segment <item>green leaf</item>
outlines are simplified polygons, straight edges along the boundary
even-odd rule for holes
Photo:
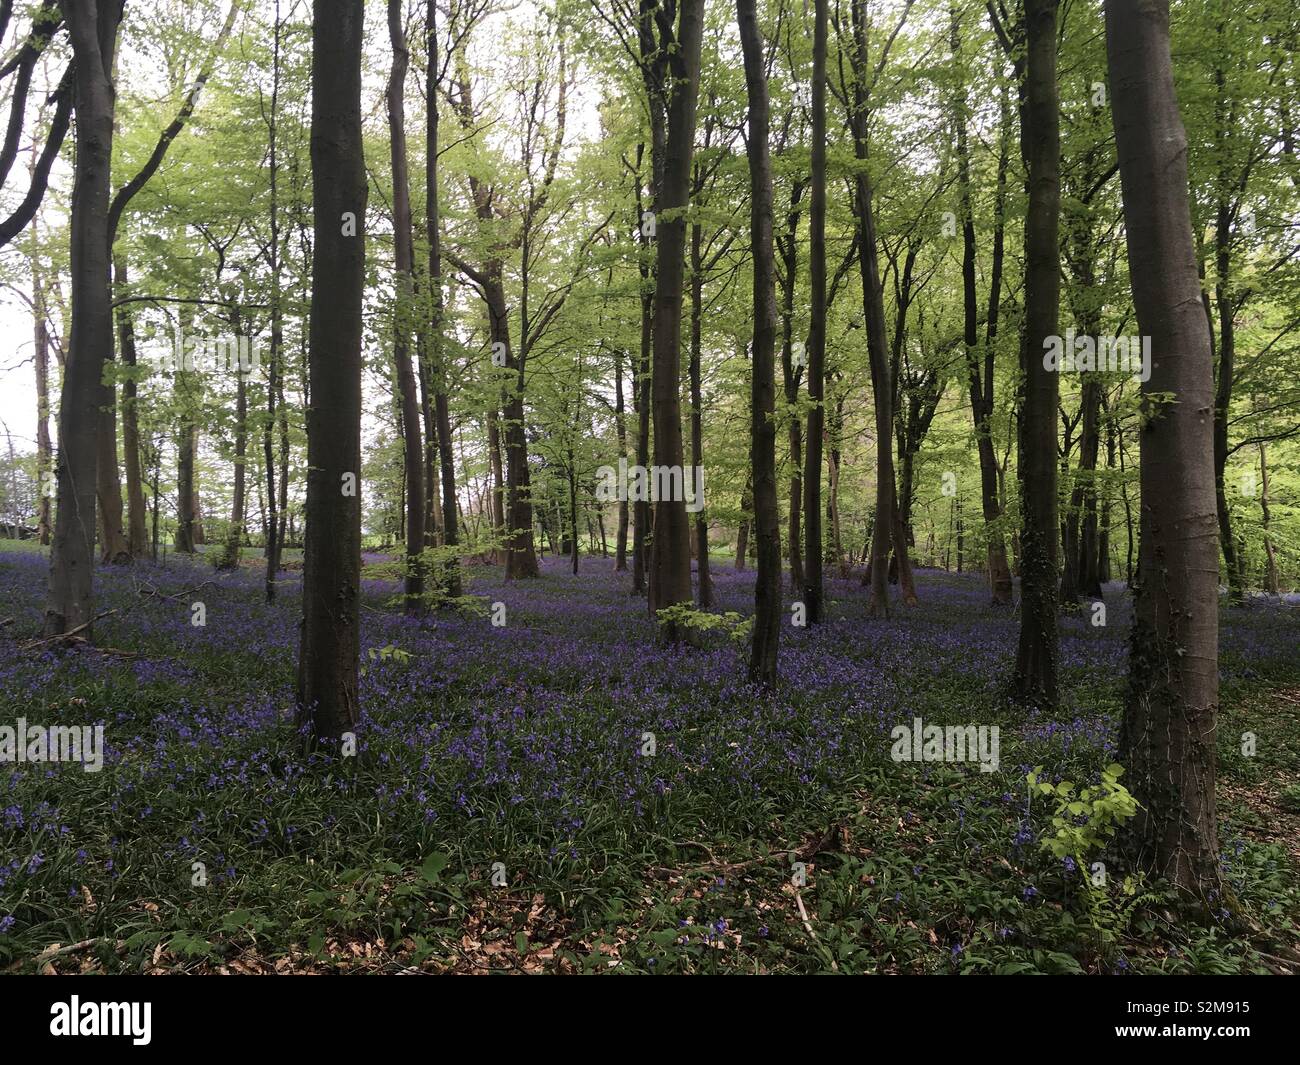
[[[437,851],[429,853],[421,868],[421,873],[424,878],[431,883],[435,883],[439,881],[441,873],[448,863],[448,856]]]

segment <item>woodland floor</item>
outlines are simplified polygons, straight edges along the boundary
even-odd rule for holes
[[[812,630],[782,628],[780,695],[746,688],[740,650],[721,631],[684,650],[658,648],[645,607],[608,560],[583,558],[579,576],[547,558],[541,580],[505,586],[497,569],[474,567],[467,591],[481,606],[411,621],[397,613],[381,557],[367,555],[358,757],[303,756],[291,720],[299,609],[298,575],[287,572],[277,604],[264,604],[257,557],[233,574],[185,560],[98,573],[98,650],[37,647],[47,564],[41,553],[9,541],[0,549],[0,723],[105,724],[109,756],[98,774],[73,765],[5,765],[0,771],[0,967],[19,972],[418,972],[1282,972],[1300,941],[1300,604],[1259,601],[1223,612],[1220,816],[1224,875],[1257,935],[1251,939],[1179,919],[1158,884],[1124,897],[1120,864],[1107,855],[1112,891],[1089,895],[1075,871],[1040,847],[1052,811],[1028,798],[1027,771],[1088,783],[1113,759],[1130,609],[1121,585],[1107,588],[1108,624],[1094,628],[1087,610],[1062,619],[1063,710],[1053,717],[1014,710],[999,693],[1014,652],[1017,616],[990,608],[981,576],[919,571],[920,606],[870,620],[857,579],[830,581],[831,621]],[[919,716],[928,724],[999,724],[1001,768],[891,762],[889,728]],[[753,576],[715,561],[719,610],[751,611]],[[489,604],[506,604],[506,626],[491,626]],[[1256,756],[1241,755],[1242,732],[1257,734]],[[791,862],[805,862],[806,884],[795,888]],[[193,602],[205,603],[206,625],[191,625]],[[655,733],[655,754],[642,757],[643,733]]]

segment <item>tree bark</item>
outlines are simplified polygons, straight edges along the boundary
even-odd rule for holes
[[[675,49],[667,60],[674,86],[668,104],[668,135],[662,186],[656,208],[656,282],[654,295],[652,409],[654,432],[654,463],[661,475],[670,470],[681,476],[682,491],[658,492],[654,504],[654,531],[650,554],[649,607],[652,612],[692,600],[688,524],[684,489],[683,450],[680,402],[680,343],[686,232],[698,95],[704,0],[680,0]],[[674,623],[661,628],[661,636],[669,642],[676,642],[684,635]]]
[[[626,410],[623,383],[623,352],[615,350],[615,418],[619,457],[624,458],[627,454]],[[616,572],[626,572],[628,567],[627,555],[629,524],[629,505],[625,493],[621,493],[618,505],[618,524],[616,536]]]
[[[72,327],[61,395],[58,432],[57,505],[44,629],[51,636],[89,625],[93,617],[93,576],[97,473],[97,434],[85,428],[98,425],[103,393],[102,371],[113,345],[108,234],[108,220],[115,93],[111,78],[120,7],[87,0],[65,0],[64,9],[75,56],[76,153],[71,218]]]
[[[53,449],[49,429],[50,406],[49,397],[49,334],[44,288],[34,233],[30,260],[33,284],[34,362],[37,396],[37,424],[36,428],[38,501],[37,538],[42,547],[50,544],[52,528],[51,499],[51,475],[53,464]]]
[[[234,570],[238,567],[245,526],[246,496],[247,416],[247,382],[245,374],[241,370],[237,376],[234,477],[231,518],[221,562],[222,568]],[[239,337],[237,325],[234,336]]]
[[[360,465],[362,300],[365,277],[365,216],[367,197],[360,104],[364,6],[362,0],[314,0],[312,35],[312,158],[314,231],[310,328],[307,489],[303,600],[304,618],[298,676],[298,724],[309,729],[311,739],[334,741],[356,728],[360,718],[357,697],[361,556],[361,502]]]
[[[1022,585],[1021,624],[1013,688],[1022,701],[1055,708],[1058,698],[1059,641],[1057,619],[1059,521],[1058,517],[1056,423],[1059,392],[1059,376],[1044,366],[1045,339],[1059,332],[1059,102],[1056,76],[1058,0],[1025,0],[1027,43],[1022,139],[1027,165],[1029,197],[1025,227],[1025,316],[1021,350],[1024,399],[1021,427],[1022,524],[1020,554]]]
[[[691,228],[691,310],[689,376],[691,400],[691,463],[696,472],[703,469],[701,356],[702,350],[703,287],[704,279],[701,253],[702,227],[696,222]],[[697,560],[697,603],[701,610],[711,609],[714,600],[708,549],[708,520],[703,506],[695,513],[694,524],[695,553]]]
[[[801,526],[803,425],[797,406],[804,359],[795,360],[793,333],[797,282],[799,205],[806,182],[797,177],[792,184],[789,210],[786,217],[786,229],[778,244],[783,266],[781,305],[782,329],[781,360],[785,401],[788,408],[789,425],[788,430],[790,461],[788,540],[791,589],[796,596],[802,594],[805,578],[803,563]]]
[[[740,500],[740,508],[742,512],[742,518],[738,528],[735,553],[734,570],[739,572],[745,569],[748,550],[751,521],[750,516],[753,507],[752,486],[752,470],[747,473],[747,479]]]
[[[1213,448],[1214,384],[1209,335],[1200,300],[1188,198],[1186,142],[1171,71],[1168,0],[1108,0],[1105,12],[1112,109],[1121,174],[1132,291],[1140,332],[1151,337],[1152,371],[1142,388],[1144,412],[1141,446],[1141,552],[1130,656],[1130,684],[1121,731],[1120,757],[1132,775],[1130,787],[1141,805],[1127,842],[1140,864],[1209,906],[1222,907],[1215,792],[1218,624],[1216,517]]]
[[[270,231],[269,262],[271,273],[270,312],[271,330],[266,397],[267,407],[262,440],[267,512],[264,591],[267,603],[274,602],[283,541],[281,504],[277,494],[274,440],[282,374],[283,344],[283,314],[281,298],[281,257],[279,212],[278,111],[281,63],[281,41],[282,25],[279,0],[276,0],[273,34],[272,87],[268,124],[269,224]],[[282,492],[288,486],[281,484]]]
[[[428,281],[431,309],[425,356],[430,364],[427,371],[434,389],[433,408],[439,462],[443,544],[454,549],[460,543],[455,468],[448,397],[449,377],[446,367],[442,332],[443,326],[442,258],[439,188],[439,115],[438,94],[441,82],[437,28],[437,0],[427,0],[426,39],[428,62],[426,73],[426,216],[429,246]],[[462,588],[458,553],[452,552],[439,575],[449,598],[459,598]]]
[[[122,422],[124,465],[127,491],[128,543],[132,558],[142,558],[146,556],[148,549],[139,435],[138,386],[136,376],[137,356],[133,321],[128,307],[124,305],[117,308],[117,332],[122,365],[125,369],[122,394]],[[115,291],[120,296],[128,290],[129,279],[125,256],[114,256]]]
[[[978,296],[976,284],[977,247],[974,223],[967,126],[968,110],[964,76],[959,76],[955,118],[959,189],[962,212],[964,339],[966,349],[970,400],[980,468],[981,502],[985,528],[990,595],[993,605],[1010,605],[1014,596],[1003,535],[999,524],[1002,513],[998,495],[997,461],[993,446],[991,420],[994,408],[994,348],[1003,252],[1003,209],[1007,168],[1006,127],[1009,121],[1005,92],[1002,96],[1002,127],[1000,135],[995,210],[992,279],[989,296],[988,334],[981,352],[978,335]],[[959,55],[961,43],[959,18],[955,6],[951,15],[951,46],[954,56]]]
[[[825,619],[821,488],[823,457],[827,291],[826,280],[826,124],[827,0],[814,0],[811,105],[810,239],[809,260],[810,282],[810,320],[807,347],[809,409],[807,421],[803,482],[805,539],[803,600],[807,626],[815,626]]]
[[[776,686],[780,629],[782,568],[775,452],[775,393],[774,372],[777,317],[773,236],[773,190],[769,143],[769,103],[764,48],[756,13],[756,0],[737,0],[737,13],[743,56],[748,106],[748,135],[747,154],[750,174],[751,230],[751,255],[753,263],[753,333],[751,367],[751,460],[758,555],[755,594],[755,615],[748,679],[769,689]]]
[[[394,258],[396,275],[393,326],[393,354],[400,397],[406,491],[404,609],[407,615],[416,615],[423,611],[426,471],[416,379],[410,353],[410,323],[414,301],[414,257],[409,178],[405,130],[404,95],[409,56],[403,23],[404,0],[388,0],[387,19],[393,58],[386,92],[393,187]]]
[[[1271,532],[1270,489],[1269,474],[1265,442],[1260,441],[1258,445],[1261,476],[1261,487],[1260,504],[1264,546],[1266,558],[1266,576],[1265,591],[1274,597],[1280,594],[1279,576],[1275,549]]]
[[[877,461],[876,514],[873,534],[868,613],[873,616],[889,615],[887,575],[890,549],[896,530],[895,500],[896,490],[893,457],[893,435],[892,388],[880,276],[872,186],[866,167],[869,155],[867,122],[868,98],[865,0],[853,0],[851,65],[854,74],[850,122],[858,166],[854,178],[856,216],[859,234],[863,308],[874,401]],[[810,417],[809,442],[812,446],[812,426]]]

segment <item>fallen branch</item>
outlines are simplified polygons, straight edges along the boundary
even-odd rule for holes
[[[689,841],[685,843],[674,843],[674,846],[694,846],[704,850],[711,860],[706,864],[685,868],[707,869],[714,873],[734,873],[769,861],[784,854],[792,861],[807,861],[827,847],[839,831],[839,825],[832,825],[825,834],[805,844],[796,850],[778,850],[765,856],[737,862],[723,862],[716,859],[709,847],[696,841]],[[671,877],[684,875],[686,869],[672,869],[660,866],[650,867],[649,873],[657,879],[667,879]]]
[[[96,622],[111,615],[118,613],[118,609],[114,608],[98,614],[87,621],[66,632],[29,641],[19,646],[21,650],[25,652],[37,649],[46,645],[64,642],[76,642],[77,634],[88,629]],[[80,642],[86,642],[83,638]]]

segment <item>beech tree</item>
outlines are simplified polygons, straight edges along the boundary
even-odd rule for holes
[[[51,548],[49,590],[44,629],[51,636],[89,629],[93,621],[93,571],[97,505],[96,494],[97,433],[85,428],[99,425],[103,395],[102,374],[113,345],[109,247],[109,203],[114,117],[113,59],[120,12],[115,4],[98,4],[93,0],[69,0],[63,5],[75,58],[76,157],[71,224],[72,321],[58,419],[56,518]]]
[[[775,688],[781,615],[781,554],[775,455],[776,436],[774,367],[777,320],[773,236],[773,194],[769,142],[769,107],[765,53],[754,0],[737,0],[737,15],[743,54],[748,104],[748,134],[746,152],[749,161],[751,217],[750,234],[753,269],[753,330],[751,364],[751,461],[758,556],[755,590],[755,620],[749,667],[750,680]]]
[[[659,20],[659,48],[666,54],[671,87],[667,108],[667,136],[662,183],[655,207],[656,256],[653,313],[652,415],[654,464],[661,471],[677,471],[684,486],[680,390],[680,346],[686,235],[700,71],[704,0],[681,0],[674,28],[672,7],[666,9],[667,18]],[[684,491],[664,493],[661,489],[654,502],[654,533],[650,554],[648,599],[651,612],[692,600],[688,519]],[[664,626],[665,638],[676,641],[681,635],[676,625]]]
[[[1021,344],[1022,398],[1018,469],[1022,484],[1020,549],[1021,621],[1013,688],[1021,700],[1055,707],[1058,696],[1059,641],[1057,615],[1059,546],[1056,429],[1059,383],[1058,375],[1044,364],[1045,341],[1059,333],[1059,96],[1057,86],[1057,16],[1059,0],[1025,0],[1023,30],[1023,97],[1021,109],[1021,146],[1027,174],[1028,203],[1025,224],[1025,310]],[[1008,53],[1015,50],[1001,21],[994,20]]]
[[[357,686],[360,623],[361,521],[361,354],[367,188],[361,126],[361,63],[364,22],[363,0],[314,0],[312,30],[312,90],[313,254],[309,360],[308,461],[302,633],[298,677],[298,720],[314,740],[336,740],[358,723]]]
[[[1218,702],[1218,520],[1213,436],[1214,384],[1210,338],[1202,306],[1188,200],[1186,139],[1174,87],[1170,49],[1168,0],[1107,1],[1105,12],[1112,113],[1118,151],[1134,308],[1142,334],[1151,336],[1152,372],[1142,388],[1140,563],[1129,662],[1129,686],[1121,732],[1120,759],[1132,775],[1132,791],[1141,804],[1129,839],[1138,861],[1209,907],[1221,894],[1216,796],[1216,722]]]

